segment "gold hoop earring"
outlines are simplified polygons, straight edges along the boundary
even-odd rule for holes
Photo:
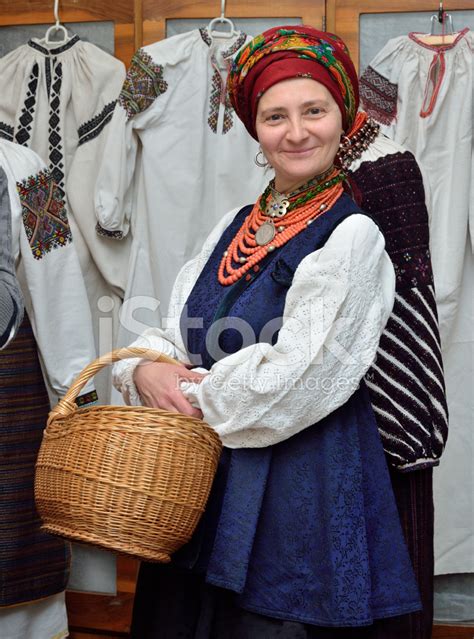
[[[261,168],[265,168],[268,166],[268,162],[265,157],[261,148],[257,153],[255,157],[254,161],[257,166]],[[259,160],[259,155],[261,154],[264,161]]]

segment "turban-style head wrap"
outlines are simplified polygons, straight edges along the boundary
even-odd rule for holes
[[[233,63],[228,78],[228,90],[233,107],[252,137],[257,138],[255,124],[258,102],[264,92],[278,82],[292,78],[303,77],[311,78],[324,85],[331,94],[341,111],[343,127],[346,133],[352,128],[359,104],[359,94],[357,74],[345,44],[339,37],[333,34],[316,30],[311,27],[294,25],[273,28],[256,37],[240,50]]]

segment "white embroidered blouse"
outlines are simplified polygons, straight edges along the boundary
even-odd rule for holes
[[[282,325],[275,345],[260,343],[250,345],[216,362],[200,384],[186,383],[182,388],[187,398],[202,410],[205,421],[211,425],[228,448],[262,447],[278,443],[322,419],[347,401],[374,359],[380,336],[393,307],[395,278],[392,264],[384,249],[384,239],[374,222],[364,215],[354,214],[338,226],[325,245],[302,260],[296,271],[286,298]],[[153,328],[146,331],[133,345],[157,350],[189,364],[179,326],[181,313],[192,288],[224,230],[236,214],[235,210],[224,217],[208,238],[201,252],[181,269],[172,292],[169,315],[163,329]],[[116,363],[113,373],[114,384],[122,392],[127,403],[137,405],[141,401],[132,377],[140,359],[130,359]]]

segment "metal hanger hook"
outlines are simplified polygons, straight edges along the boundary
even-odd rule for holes
[[[443,0],[441,0],[439,1],[438,20],[441,25],[444,21],[444,15]]]
[[[60,26],[59,13],[59,0],[54,0],[54,10],[53,8],[55,20],[56,21],[55,26],[58,27]]]
[[[67,30],[60,22],[59,17],[59,0],[54,0],[54,6],[53,13],[54,11],[55,24],[48,28],[45,35],[44,42],[47,45],[56,44],[54,45],[62,44],[67,42],[69,38]],[[62,32],[63,36],[62,40],[51,40],[51,34],[61,32]]]
[[[219,17],[224,18],[225,16],[226,0],[221,0],[221,16]]]

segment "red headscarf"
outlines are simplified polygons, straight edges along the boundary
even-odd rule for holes
[[[345,44],[338,36],[309,27],[296,25],[273,28],[256,37],[243,48],[236,57],[228,77],[228,89],[233,107],[252,137],[257,138],[255,124],[258,102],[263,93],[275,84],[283,80],[299,77],[309,77],[324,85],[331,94],[340,109],[345,133],[352,128],[359,102],[359,95],[357,74]]]

